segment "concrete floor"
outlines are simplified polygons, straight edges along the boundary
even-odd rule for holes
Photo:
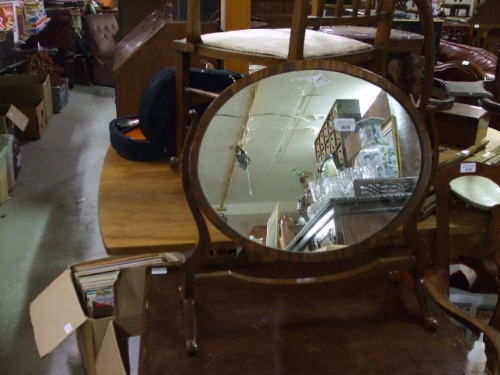
[[[0,375],[52,374],[61,375],[84,375],[74,334],[48,355],[40,360],[35,343],[29,315],[29,306],[32,300],[58,276],[69,264],[106,256],[100,233],[97,212],[98,187],[102,162],[109,145],[108,124],[116,115],[114,88],[96,86],[75,86],[70,92],[69,101],[62,111],[51,118],[46,132],[40,140],[21,144],[22,165],[15,187],[10,193],[10,199],[0,206],[0,329]]]

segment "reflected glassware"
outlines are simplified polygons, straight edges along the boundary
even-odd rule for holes
[[[337,176],[324,177],[320,175],[310,179],[309,182],[309,190],[312,196],[312,203],[308,206],[307,211],[309,219],[314,218],[329,202],[331,198],[345,198],[354,197],[354,180],[359,179],[368,179],[377,177],[377,167],[369,164],[364,166],[346,168],[339,170]]]
[[[362,146],[356,158],[356,166],[371,166],[377,168],[377,177],[382,178],[398,177],[399,173],[397,159],[394,147],[390,145],[384,140],[381,127],[385,119],[371,117],[357,122],[356,127],[361,140]]]

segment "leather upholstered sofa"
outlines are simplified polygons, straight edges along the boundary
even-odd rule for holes
[[[462,44],[455,43],[450,41],[441,40],[438,55],[438,64],[451,61],[468,61],[480,67],[488,77],[488,79],[492,79],[495,75],[495,71],[497,64],[497,56],[490,52],[480,48]],[[477,79],[471,75],[472,73],[462,69],[461,71],[453,72],[451,77],[441,77],[439,78],[461,81],[472,81]]]

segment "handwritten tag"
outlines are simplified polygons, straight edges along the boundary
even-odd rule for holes
[[[313,76],[313,83],[315,87],[320,87],[327,84],[331,82],[331,81],[326,79],[322,73],[321,73]]]
[[[355,120],[352,118],[336,118],[338,119],[334,119],[334,128],[338,131],[347,131],[351,132],[355,131]]]
[[[476,172],[476,163],[462,163],[460,166],[460,172],[463,173],[472,173]]]

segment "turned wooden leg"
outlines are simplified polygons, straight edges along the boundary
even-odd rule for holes
[[[429,306],[428,296],[424,288],[423,279],[422,279],[417,282],[412,274],[407,270],[401,270],[399,271],[395,271],[390,273],[390,279],[395,282],[401,283],[405,285],[413,292],[416,297],[419,308],[420,314],[423,320],[424,326],[429,330],[433,330],[437,328],[438,323],[436,319],[432,316]]]
[[[185,291],[185,287],[181,286],[179,289],[180,296],[183,310],[184,320],[185,338],[187,354],[192,356],[196,355],[198,347],[197,342],[197,332],[196,323],[195,306],[195,302],[194,298],[186,298]]]

